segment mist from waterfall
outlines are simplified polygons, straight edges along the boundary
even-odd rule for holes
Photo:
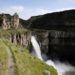
[[[64,63],[57,61],[53,61],[50,59],[49,59],[46,61],[42,58],[41,51],[40,47],[35,36],[32,36],[31,38],[31,42],[33,46],[35,53],[36,56],[41,60],[42,60],[47,64],[54,67],[57,71],[58,73],[58,75],[75,75],[75,68],[69,64],[68,63]]]

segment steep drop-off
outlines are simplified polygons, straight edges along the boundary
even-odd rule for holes
[[[2,46],[3,47],[4,46],[3,50],[7,56],[7,50],[5,49],[9,49],[12,55],[12,57],[14,64],[15,71],[15,75],[50,75],[51,74],[52,75],[57,75],[57,71],[51,66],[46,65],[46,64],[37,58],[31,55],[27,49],[22,47],[23,46],[15,45],[13,44],[15,43],[12,43],[5,39],[0,39],[1,44],[0,42],[0,48]],[[0,67],[1,71],[0,69],[0,75],[5,75],[6,75],[8,67],[7,69],[7,65],[6,68],[2,69]],[[5,60],[3,61],[3,65],[8,64],[8,62],[4,62],[5,61],[7,60]],[[2,60],[2,57],[5,59],[5,57],[3,57],[2,53],[1,55],[1,59],[0,64]],[[8,68],[11,68],[11,69],[8,69],[12,72],[10,73],[14,73],[10,70],[12,69],[12,66]],[[9,57],[10,53],[7,57],[9,60]],[[1,45],[2,42],[4,44]],[[9,61],[11,63],[9,65],[13,62]],[[3,70],[3,74],[2,73]],[[47,73],[51,73],[49,74]]]
[[[64,62],[68,62],[73,65],[75,65],[75,58],[74,60],[75,56],[75,53],[74,55],[75,51],[75,39],[74,41],[75,37],[75,32],[70,32],[72,31],[68,32],[70,31],[44,31],[38,30],[40,31],[34,31],[33,33],[36,37],[42,51],[42,53],[48,56],[48,58],[55,60],[59,60]]]
[[[74,55],[75,51],[75,39],[74,41],[75,37],[75,10],[67,10],[65,11],[50,13],[43,15],[32,17],[29,19],[29,28],[33,30],[36,36],[42,51],[47,55],[48,55],[48,57],[54,60],[59,60],[64,62],[68,62],[72,64],[73,65],[75,65],[75,61],[74,57],[75,59],[75,53]]]

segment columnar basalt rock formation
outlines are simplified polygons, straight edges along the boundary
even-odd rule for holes
[[[10,41],[15,44],[19,44],[27,48],[28,48],[29,44],[30,45],[31,33],[30,32],[26,32],[22,34],[12,34],[10,37]]]
[[[6,33],[9,35],[5,35],[7,36],[6,39],[10,40],[12,43],[21,45],[27,48],[28,47],[30,43],[30,38],[31,40],[30,36],[31,38],[31,32],[27,31],[25,31],[26,29],[24,31],[23,25],[25,25],[24,20],[20,19],[17,13],[16,13],[12,16],[8,14],[2,14],[0,15],[0,19],[1,23],[0,21],[0,26],[3,30],[7,30],[5,31],[9,33]],[[6,36],[4,36],[4,37],[5,37]]]
[[[33,34],[36,38],[39,44],[42,51],[42,53],[46,54],[48,57],[49,58],[53,60],[57,60],[56,59],[64,62],[68,62],[73,65],[75,65],[75,32],[71,31],[58,31],[60,30],[56,31],[55,30],[51,31],[44,31],[40,30],[36,31],[35,30],[32,32]]]
[[[17,13],[16,13],[12,16],[11,20],[11,24],[13,28],[17,29],[18,28],[20,24],[19,23],[19,17]]]
[[[2,26],[4,30],[11,28],[10,27],[10,22],[6,15],[4,13],[2,18],[3,22],[2,20]]]
[[[30,25],[29,23],[30,28],[37,29],[39,32],[39,30],[43,31],[41,30],[47,30],[47,31],[49,30],[48,38],[46,39],[50,40],[47,42],[49,42],[48,46],[48,50],[47,54],[49,58],[55,60],[53,61],[58,60],[65,62],[65,61],[71,63],[73,65],[75,65],[75,9],[73,10],[68,10],[59,12],[49,13],[44,15],[34,16],[36,17],[31,17],[29,21],[30,21]],[[41,34],[43,32],[40,32],[40,33]],[[45,40],[44,38],[43,43]],[[45,33],[44,35],[46,35]]]
[[[16,29],[19,28],[20,23],[19,22],[19,17],[17,13],[16,13],[12,16],[11,16],[7,14],[2,14],[2,27],[4,30],[12,28]]]

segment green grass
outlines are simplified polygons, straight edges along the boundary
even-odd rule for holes
[[[7,54],[7,50],[5,49],[7,49],[5,45],[0,38],[0,75],[5,75],[5,74],[7,67],[7,59],[8,55]]]
[[[44,75],[44,71],[46,70],[50,71],[51,75],[57,75],[57,71],[51,66],[50,67],[43,62],[41,61],[37,58],[31,55],[28,51],[28,50],[20,46],[16,45],[13,44],[7,41],[4,41],[4,42],[9,48],[12,52],[14,60],[16,71],[16,75]]]

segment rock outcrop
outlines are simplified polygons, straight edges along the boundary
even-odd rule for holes
[[[19,17],[17,13],[16,13],[12,16],[11,21],[11,26],[16,29],[18,28],[20,24],[19,19]]]
[[[12,34],[11,33],[10,40],[12,43],[21,45],[27,48],[29,47],[30,43],[31,36],[31,32],[26,32],[22,34],[18,33],[20,34]]]
[[[5,14],[1,14],[3,15],[2,20],[2,28],[5,30],[10,28],[10,24],[11,24],[9,20],[6,16]]]
[[[30,43],[31,36],[31,32],[27,31],[27,29],[22,27],[25,25],[25,21],[19,18],[18,14],[16,13],[12,16],[8,14],[0,14],[0,28],[4,31],[0,32],[3,34],[1,35],[0,33],[0,36],[5,38],[9,40],[13,43],[21,45],[27,48],[28,48],[28,47]],[[5,33],[6,30],[6,35]]]
[[[19,17],[17,13],[16,13],[12,16],[11,16],[8,14],[2,14],[1,17],[2,21],[1,25],[4,30],[6,30],[12,28],[16,29],[20,27]]]

